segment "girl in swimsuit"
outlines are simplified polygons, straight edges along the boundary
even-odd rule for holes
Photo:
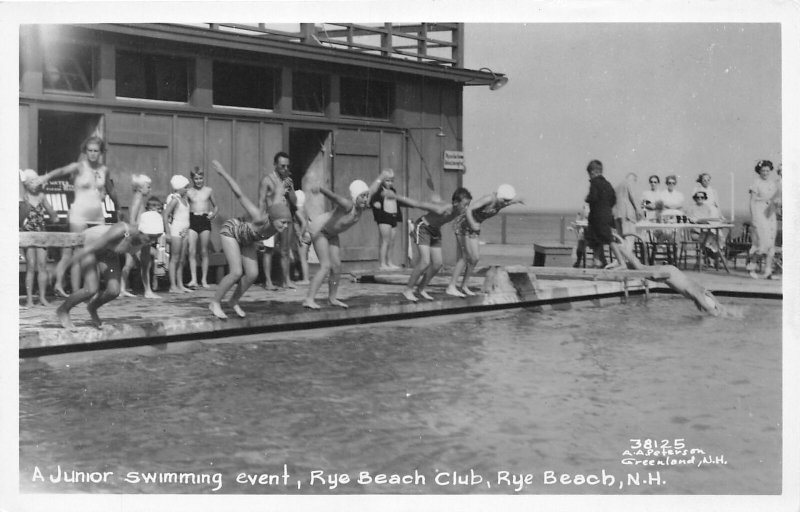
[[[56,213],[46,198],[38,181],[38,173],[34,170],[28,169],[20,172],[20,178],[25,190],[22,207],[27,211],[21,219],[20,231],[35,232],[45,231],[45,215],[49,216],[51,221],[56,220]],[[47,261],[47,249],[43,247],[25,247],[26,265],[26,275],[25,279],[27,300],[26,304],[29,308],[33,306],[33,287],[34,281],[38,273],[38,282],[40,301],[43,306],[51,305],[46,299],[46,294],[48,282]]]
[[[110,179],[110,172],[103,163],[106,150],[106,145],[102,138],[95,136],[91,136],[84,141],[78,161],[49,172],[39,178],[42,186],[49,181],[55,178],[74,175],[73,185],[74,189],[74,199],[69,211],[69,224],[71,232],[80,232],[91,226],[105,224],[103,204],[106,194],[117,204],[117,199],[113,189],[113,183]],[[76,264],[71,271],[71,282],[73,291],[78,290],[80,286],[80,267]],[[66,298],[66,293],[63,289],[63,273],[56,275],[55,291]],[[72,250],[64,248],[62,252],[61,262],[71,257]]]
[[[188,245],[189,217],[190,209],[186,196],[188,191],[189,181],[184,175],[174,175],[170,182],[173,192],[168,200],[163,212],[163,217],[168,240],[170,244],[170,253],[169,270],[170,286],[169,293],[184,293],[192,291],[183,285],[183,273]]]
[[[503,184],[498,187],[497,191],[481,198],[467,208],[464,215],[456,221],[455,230],[457,245],[457,259],[449,286],[445,291],[449,295],[460,297],[475,295],[468,287],[469,278],[480,257],[479,244],[480,227],[482,222],[496,215],[504,208],[514,204],[523,204],[523,200],[515,198],[516,192],[511,185]],[[461,289],[457,289],[457,279],[463,274]]]
[[[364,210],[369,207],[369,198],[378,190],[384,179],[389,179],[389,174],[385,169],[370,187],[361,180],[354,180],[349,187],[350,197],[346,198],[320,186],[311,186],[310,193],[323,195],[335,203],[335,208],[318,216],[311,221],[308,229],[311,236],[311,240],[318,258],[320,267],[310,283],[308,293],[303,303],[304,307],[312,309],[321,309],[315,301],[315,296],[322,284],[324,278],[329,275],[329,287],[328,300],[331,305],[344,308],[348,306],[337,298],[340,271],[341,267],[339,234],[353,226],[360,218]]]
[[[258,263],[256,257],[256,242],[266,239],[286,229],[290,221],[291,214],[287,203],[278,202],[271,205],[264,213],[243,194],[239,186],[218,161],[212,161],[213,167],[228,184],[233,192],[249,215],[251,220],[232,218],[225,222],[220,230],[221,245],[227,261],[229,272],[219,283],[214,296],[209,304],[209,310],[218,318],[226,320],[227,316],[222,309],[221,302],[226,293],[235,285],[237,286],[228,303],[239,317],[245,318],[246,314],[239,304],[239,300],[258,276]]]
[[[91,227],[84,231],[84,246],[72,254],[71,257],[58,263],[57,272],[63,272],[67,266],[79,263],[83,271],[84,287],[73,292],[57,309],[56,313],[62,326],[71,330],[75,329],[70,317],[70,310],[79,303],[87,301],[87,308],[94,326],[100,329],[102,322],[97,313],[98,308],[117,297],[120,291],[120,254],[134,254],[158,239],[163,232],[161,216],[155,212],[146,212],[141,215],[138,226],[133,226],[123,221],[113,225],[100,225]]]

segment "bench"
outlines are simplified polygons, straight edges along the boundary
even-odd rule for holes
[[[545,242],[541,243],[534,243],[533,246],[534,251],[533,266],[541,267],[545,266],[547,261],[549,261],[550,266],[566,267],[571,266],[573,246],[554,242]]]

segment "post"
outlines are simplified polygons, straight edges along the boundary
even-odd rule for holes
[[[560,244],[564,245],[565,243],[565,217],[561,215],[560,220],[560,238],[559,240]]]
[[[501,244],[505,245],[507,240],[506,236],[507,216],[506,214],[502,214],[501,217]]]
[[[734,221],[735,213],[735,196],[734,189],[735,177],[734,172],[731,172],[731,223],[735,222]]]

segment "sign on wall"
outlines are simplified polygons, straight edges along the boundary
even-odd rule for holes
[[[449,151],[445,150],[443,158],[443,166],[444,170],[454,170],[465,171],[464,159],[464,155],[462,151]]]

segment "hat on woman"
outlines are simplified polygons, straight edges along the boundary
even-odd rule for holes
[[[355,180],[350,184],[349,188],[351,199],[354,200],[360,195],[369,190],[368,185],[364,181],[360,180]]]
[[[189,185],[189,179],[182,175],[175,175],[171,178],[170,183],[173,191],[177,191],[183,189]]]
[[[140,232],[149,235],[160,235],[164,233],[163,218],[157,211],[147,211],[142,213],[139,219],[138,228]]]
[[[516,195],[514,187],[508,184],[501,184],[497,190],[497,198],[501,200],[506,200],[511,201]]]

